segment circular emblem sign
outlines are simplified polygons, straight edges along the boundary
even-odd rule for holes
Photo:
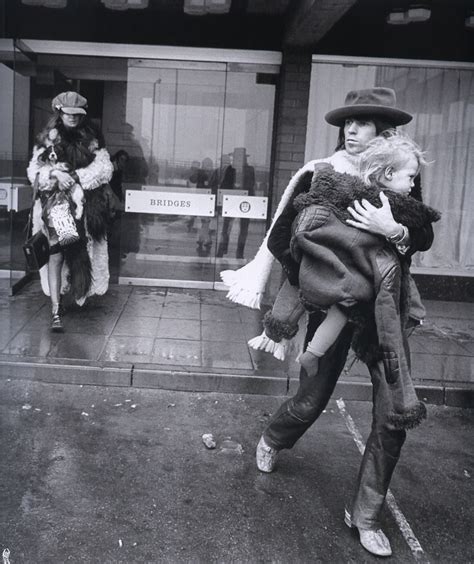
[[[239,206],[240,211],[243,213],[247,213],[250,211],[251,207],[250,203],[247,201],[242,201]]]

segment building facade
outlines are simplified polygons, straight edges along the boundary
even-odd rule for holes
[[[2,124],[0,156],[1,177],[0,204],[1,272],[11,279],[12,288],[19,288],[26,274],[21,248],[31,195],[24,174],[35,136],[49,118],[51,98],[63,90],[78,90],[89,100],[89,114],[102,129],[110,153],[127,152],[122,181],[123,199],[121,211],[110,235],[111,269],[115,283],[223,289],[218,272],[246,264],[259,247],[280,197],[292,174],[307,160],[331,154],[338,132],[323,121],[327,110],[342,105],[348,89],[385,85],[396,90],[399,104],[415,116],[406,129],[427,152],[430,165],[423,174],[424,200],[444,213],[431,250],[416,257],[413,269],[424,297],[461,300],[472,300],[472,213],[474,84],[472,3],[435,0],[425,7],[412,7],[409,2],[339,1],[180,1],[91,0],[78,3],[71,0],[20,0],[8,3],[2,17],[1,104]]]

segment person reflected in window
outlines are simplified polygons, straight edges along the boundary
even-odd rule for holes
[[[123,126],[124,144],[127,148],[127,152],[129,157],[126,167],[122,172],[122,186],[126,185],[126,189],[133,190],[142,190],[144,185],[152,184],[150,177],[148,165],[144,155],[149,154],[150,150],[144,137],[137,138],[135,134],[135,129],[131,123],[125,123]],[[120,244],[121,258],[126,259],[128,254],[133,253],[138,253],[141,245],[141,238],[142,226],[147,220],[148,214],[129,213],[124,212],[121,218],[121,239]]]
[[[123,203],[124,201],[123,186],[122,187],[124,171],[128,164],[130,159],[128,152],[122,149],[115,153],[112,157],[112,163],[114,168],[112,176],[110,183],[112,190],[120,202]]]
[[[149,153],[149,149],[146,143],[146,139],[142,138],[139,141],[135,135],[133,126],[129,123],[125,123],[123,127],[124,144],[127,148],[127,152],[129,156],[126,172],[123,176],[123,180],[129,183],[136,184],[139,189],[146,184],[153,184],[149,178],[149,168],[144,155]]]
[[[124,174],[130,160],[129,154],[126,150],[120,149],[111,158],[114,169],[110,183],[112,193],[111,202],[111,207],[113,207],[113,215],[108,232],[108,238],[111,267],[115,266],[117,269],[120,258],[120,240],[122,221],[122,215],[124,210],[125,196],[123,188],[123,180]]]
[[[221,163],[220,167],[214,170],[211,175],[209,182],[209,187],[211,188],[211,192],[217,196],[219,189],[233,189],[235,185],[235,169],[233,169],[232,164],[231,154],[224,154],[221,158]]]
[[[212,240],[210,228],[211,220],[209,217],[200,217],[200,227],[198,232],[197,245],[197,251],[200,256],[209,256],[212,245]],[[190,181],[194,183],[198,189],[208,188],[210,179],[213,171],[213,161],[208,157],[203,159],[200,167],[194,170],[192,175],[190,177]]]
[[[187,174],[187,183],[186,183],[188,187],[197,187],[198,173],[200,168],[200,164],[198,160],[193,160],[191,166]],[[195,216],[188,216],[186,220],[186,227],[188,234],[195,230],[194,226],[195,222]]]
[[[245,148],[235,148],[232,154],[232,163],[224,172],[224,176],[222,184],[219,188],[228,189],[242,190],[246,191],[248,196],[253,196],[255,187],[255,168],[248,164],[247,159],[248,155]],[[222,257],[228,253],[230,234],[234,218],[224,217],[222,223],[222,229],[217,253],[217,257]],[[250,220],[246,218],[239,218],[239,232],[237,241],[236,258],[243,259],[248,232]]]

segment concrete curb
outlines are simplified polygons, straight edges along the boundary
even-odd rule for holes
[[[42,359],[33,359],[29,362],[23,360],[19,362],[0,360],[0,378],[5,379],[11,378],[62,384],[116,386],[199,392],[217,392],[241,394],[255,394],[281,396],[294,395],[298,386],[298,379],[293,377],[288,381],[283,377],[249,374],[244,371],[240,373],[226,371],[216,372],[181,369],[175,370],[161,366],[137,365],[122,363],[84,363],[78,364],[74,362],[46,362]],[[474,408],[474,388],[466,386],[415,384],[419,398],[429,404],[468,408]],[[335,388],[335,397],[341,396],[348,400],[372,401],[372,385],[366,380],[345,379],[343,375]]]

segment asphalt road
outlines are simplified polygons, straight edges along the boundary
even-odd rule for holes
[[[281,453],[277,470],[268,476],[257,471],[254,460],[255,446],[269,416],[282,401],[281,397],[160,391],[148,389],[62,385],[0,379],[0,550],[9,549],[10,557],[1,564],[129,563],[319,563],[362,563],[379,561],[360,546],[357,536],[343,524],[344,505],[350,498],[361,457],[355,440],[359,431],[363,439],[368,435],[371,404],[364,402],[331,401],[323,416],[292,450]],[[429,419],[419,428],[410,432],[391,485],[397,516],[387,507],[383,515],[383,528],[391,540],[394,555],[389,562],[474,563],[472,504],[473,495],[472,432],[473,411],[429,406]],[[203,433],[213,433],[218,447],[208,450],[201,441]]]

